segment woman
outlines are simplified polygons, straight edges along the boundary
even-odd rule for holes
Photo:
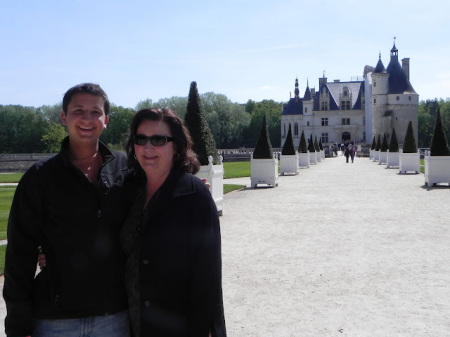
[[[135,204],[123,228],[121,240],[127,259],[126,281],[133,332],[135,336],[226,336],[223,308],[221,278],[221,243],[218,212],[207,186],[199,179],[192,175],[199,171],[199,164],[191,148],[192,143],[189,133],[178,116],[170,109],[144,109],[137,112],[132,121],[126,149],[130,168],[135,170],[136,174],[142,178],[142,187]]]

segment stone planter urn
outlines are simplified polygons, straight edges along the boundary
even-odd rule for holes
[[[380,157],[380,152],[382,151],[377,150],[379,151],[374,150],[373,153],[373,161],[379,161]]]
[[[317,162],[321,162],[323,158],[322,153],[324,151],[316,151],[316,154]]]
[[[383,164],[387,164],[387,150],[385,153],[384,151],[380,151],[379,154],[379,163],[378,163],[379,165]]]
[[[450,156],[430,156],[429,151],[424,158],[425,164],[425,186],[433,186],[438,183],[448,183],[450,186]]]
[[[261,184],[268,185],[272,187],[278,186],[278,160],[275,154],[273,158],[269,159],[254,159],[252,153],[251,162],[251,186],[256,187]]]
[[[309,163],[312,164],[317,164],[317,152],[309,152]]]
[[[299,160],[298,165],[301,168],[309,168],[309,161],[310,163],[309,156],[309,152],[303,153],[302,152],[298,153],[298,155]]]
[[[387,154],[387,168],[398,168],[399,166],[399,157],[400,153],[398,152],[392,152],[388,151]]]
[[[281,154],[280,159],[280,175],[295,175],[299,174],[299,157],[297,151],[295,155],[285,155]]]
[[[200,166],[199,172],[195,175],[201,179],[207,179],[207,181],[210,185],[210,191],[217,208],[219,215],[223,215],[223,177],[224,173],[223,164],[223,157],[219,156],[219,165],[213,165],[213,156],[208,157],[209,164]]]
[[[400,150],[399,155],[399,172],[400,174],[410,172],[414,172],[418,174],[420,171],[420,154],[419,152],[415,153],[405,153],[404,154],[402,150]]]

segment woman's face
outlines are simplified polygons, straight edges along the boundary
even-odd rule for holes
[[[154,146],[148,140],[144,145],[134,145],[135,155],[141,167],[144,171],[146,173],[147,179],[154,180],[165,179],[168,175],[173,165],[173,158],[176,152],[175,149],[175,144],[173,141],[169,141],[165,144],[161,146]],[[172,137],[169,127],[165,122],[161,121],[143,120],[136,130],[136,136],[142,135],[147,137],[156,136],[154,135]]]

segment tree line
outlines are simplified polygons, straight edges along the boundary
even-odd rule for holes
[[[245,104],[231,102],[225,95],[209,92],[200,95],[202,109],[215,140],[218,149],[247,147],[254,148],[258,139],[264,114],[266,117],[269,136],[273,147],[282,147],[281,140],[281,119],[282,103],[271,100],[265,100],[258,102],[250,100]],[[37,108],[18,105],[0,105],[0,153],[51,153],[59,151],[61,141],[67,134],[65,127],[61,125],[59,116],[63,106],[59,103],[52,105],[45,105]],[[110,115],[110,121],[106,130],[102,135],[101,140],[111,148],[118,150],[123,149],[129,130],[129,124],[135,112],[143,108],[154,107],[160,108],[167,107],[173,109],[183,120],[186,113],[188,97],[173,97],[161,99],[155,102],[150,99],[140,101],[135,108],[127,108],[111,104]],[[439,99],[421,101],[418,110],[418,147],[429,147],[431,141],[436,113],[439,107],[447,139],[450,139],[450,98],[445,100]]]

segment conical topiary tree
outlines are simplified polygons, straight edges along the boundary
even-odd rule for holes
[[[313,141],[312,135],[311,133],[308,145],[308,150],[310,153],[315,152],[315,149]]]
[[[321,152],[323,149],[322,141],[323,140],[319,139],[319,148]]]
[[[315,135],[314,140],[314,148],[316,152],[320,152],[320,148],[318,144],[317,138]]]
[[[283,146],[282,151],[282,155],[294,155],[296,154],[291,131],[291,125],[289,124],[288,134],[287,135],[286,140]]]
[[[381,152],[387,152],[388,148],[388,144],[386,134],[384,134],[382,143],[380,149]]]
[[[399,147],[397,138],[395,130],[395,128],[393,128],[392,133],[389,144],[389,151],[390,153],[394,152],[398,152],[399,151]]]
[[[371,150],[375,150],[376,148],[376,143],[375,134],[373,137],[373,141],[371,146]]]
[[[300,140],[298,152],[301,153],[307,153],[308,150],[304,133],[304,131],[302,131]]]
[[[376,144],[375,151],[380,151],[381,145],[381,137],[382,136],[378,135],[377,143]]]
[[[435,125],[430,147],[430,156],[450,156],[450,151],[446,137],[443,128],[440,112],[440,108],[438,108],[437,111]]]
[[[403,153],[417,153],[417,151],[418,151],[416,142],[412,125],[412,121],[409,121],[404,141],[403,148]]]
[[[273,152],[272,147],[270,142],[270,138],[268,132],[266,122],[266,115],[264,115],[260,134],[256,145],[254,151],[253,155],[253,159],[269,159],[273,158]]]
[[[217,164],[219,161],[218,153],[215,141],[206,119],[202,111],[200,98],[197,87],[197,83],[193,81],[190,86],[186,113],[185,118],[185,124],[192,138],[193,144],[192,150],[196,153],[198,159],[201,165],[209,165],[208,157],[213,156],[213,162]]]

